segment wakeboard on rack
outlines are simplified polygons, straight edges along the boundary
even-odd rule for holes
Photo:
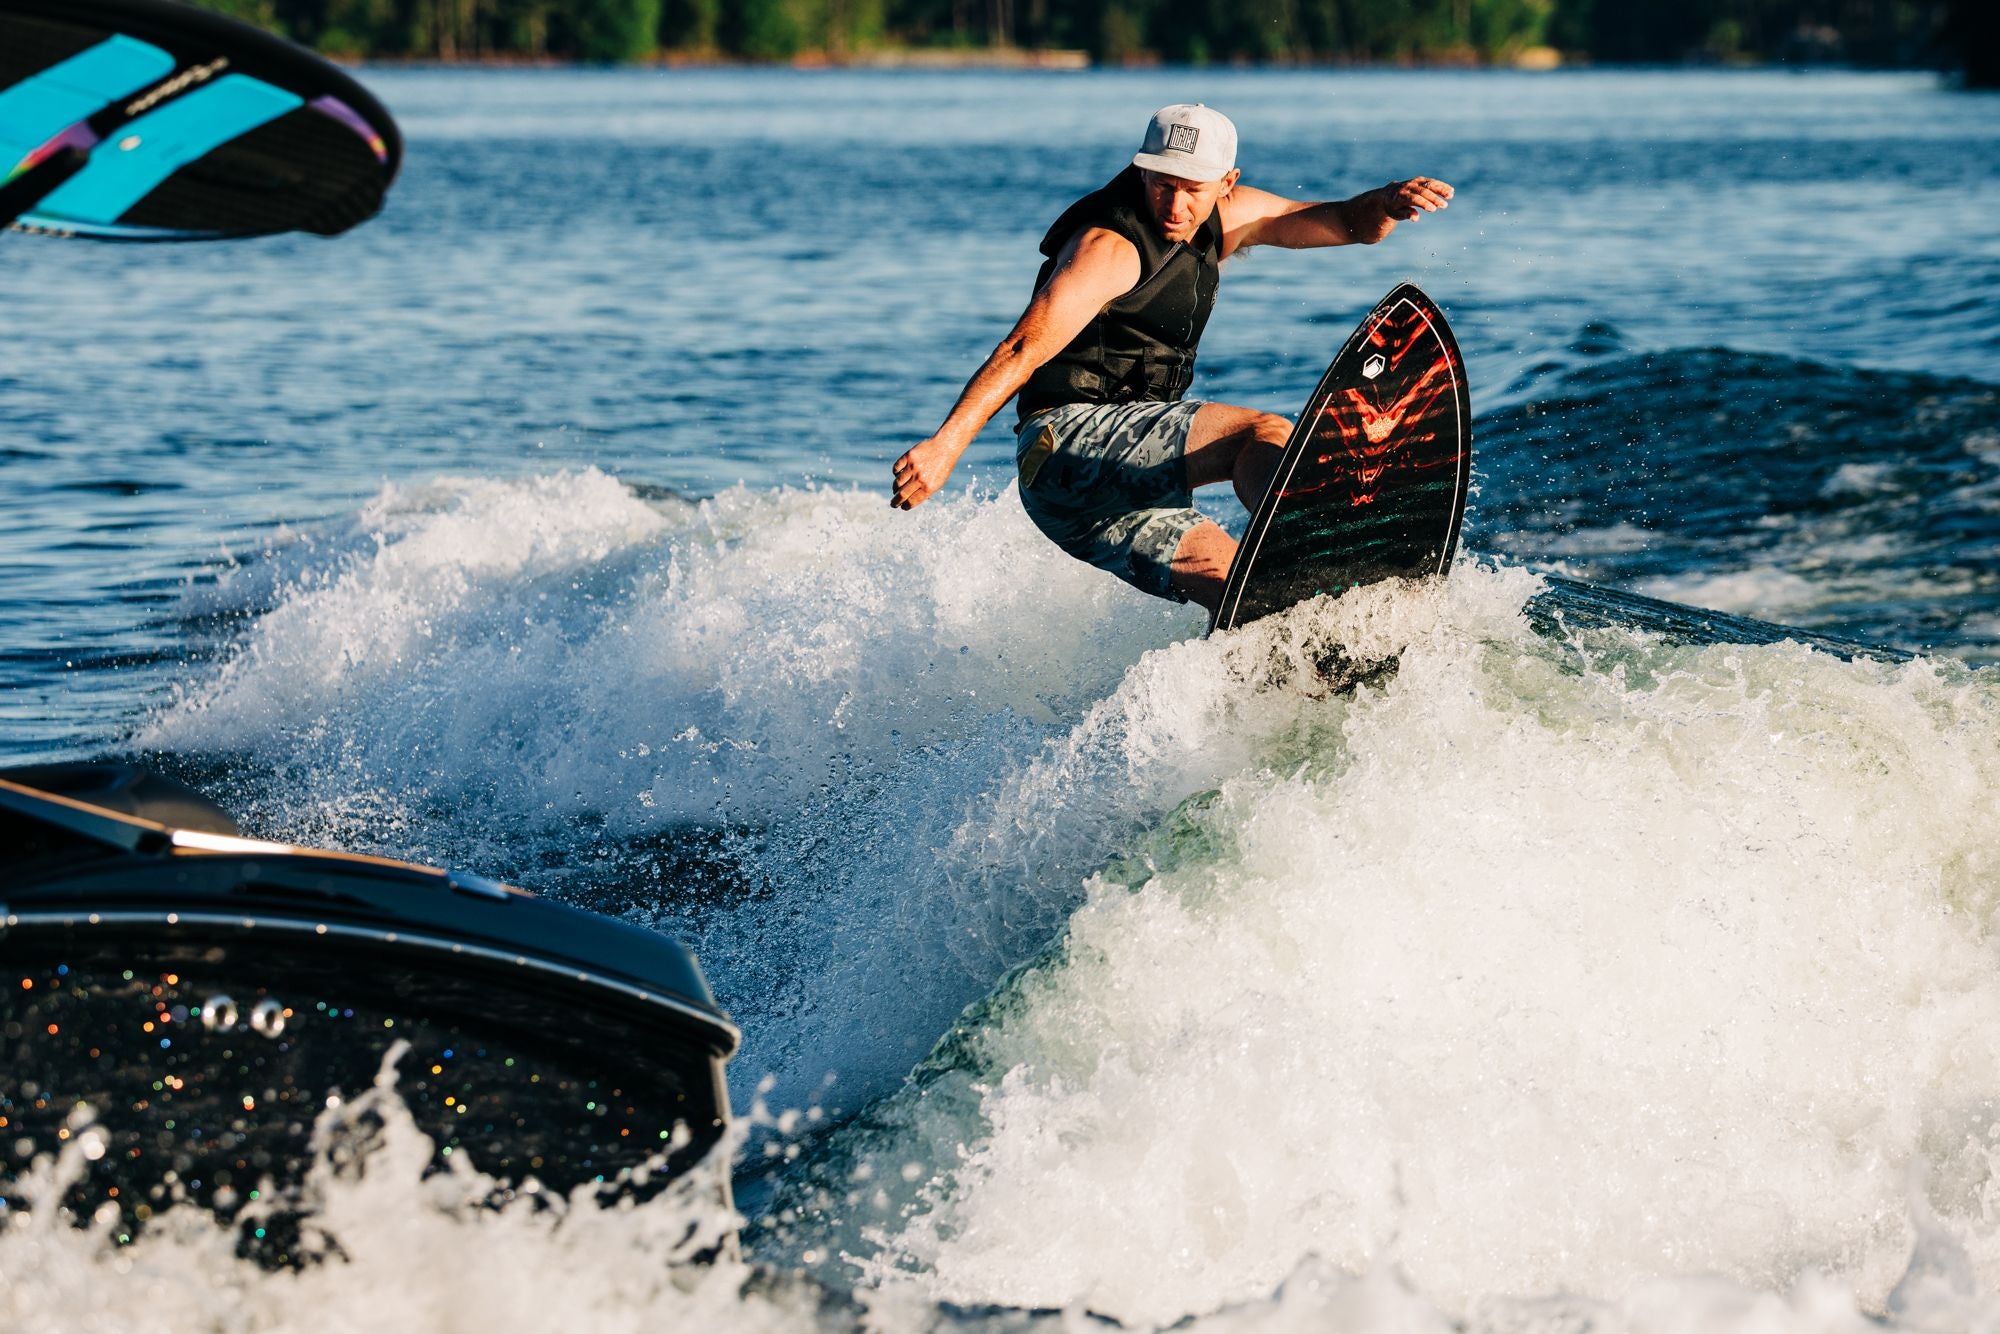
[[[1246,624],[1311,598],[1390,578],[1423,579],[1445,575],[1453,559],[1466,501],[1471,465],[1471,418],[1463,358],[1441,310],[1420,289],[1406,282],[1390,292],[1358,326],[1324,374],[1292,430],[1270,489],[1254,514],[1232,564],[1210,632]]]
[[[376,214],[400,165],[402,140],[388,112],[353,78],[315,54],[242,22],[174,0],[0,0],[0,228],[109,240],[190,240],[271,235],[293,230],[332,236]]]

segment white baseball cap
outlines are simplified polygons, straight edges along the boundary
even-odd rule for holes
[[[1176,104],[1162,108],[1150,119],[1141,150],[1131,160],[1138,167],[1187,180],[1205,182],[1221,179],[1236,165],[1237,129],[1226,116],[1201,104]]]

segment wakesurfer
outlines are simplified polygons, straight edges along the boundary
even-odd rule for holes
[[[967,446],[1009,399],[1018,396],[1017,463],[1022,504],[1038,529],[1066,552],[1157,596],[1216,609],[1237,542],[1192,507],[1192,489],[1229,481],[1245,508],[1254,510],[1267,490],[1292,424],[1283,417],[1249,408],[1185,399],[1200,337],[1212,310],[1222,261],[1252,245],[1297,249],[1379,243],[1404,222],[1447,207],[1453,187],[1425,175],[1401,180],[1341,201],[1299,202],[1239,183],[1236,128],[1228,118],[1202,104],[1163,107],[1149,122],[1140,151],[1111,183],[1071,204],[1050,228],[1040,247],[1045,258],[1025,312],[972,378],[937,431],[895,460],[892,505],[908,511],[941,488]]]

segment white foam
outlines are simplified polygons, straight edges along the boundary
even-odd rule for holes
[[[269,1272],[236,1256],[237,1230],[184,1203],[160,1213],[126,1246],[114,1242],[116,1209],[86,1229],[74,1227],[55,1204],[85,1170],[87,1135],[78,1135],[58,1157],[45,1156],[9,1192],[17,1209],[0,1213],[0,1327],[25,1330],[55,1322],[74,1329],[228,1330],[235,1334],[312,1334],[390,1329],[485,1332],[545,1329],[559,1323],[600,1332],[666,1328],[809,1332],[819,1295],[807,1286],[744,1288],[752,1271],[727,1249],[712,1263],[691,1262],[725,1236],[731,1218],[717,1203],[714,1161],[641,1204],[598,1205],[587,1186],[566,1198],[530,1188],[491,1208],[485,1201],[504,1196],[459,1155],[447,1160],[449,1170],[424,1176],[433,1150],[386,1079],[377,1089],[321,1113],[314,1133],[321,1152],[303,1186],[305,1250],[322,1258],[291,1272]],[[240,1218],[254,1227],[269,1201],[247,1207]]]
[[[960,494],[899,515],[878,495],[846,491],[729,492],[703,503],[641,500],[611,477],[588,471],[515,481],[443,479],[423,489],[387,488],[359,516],[364,542],[330,543],[324,564],[305,563],[231,657],[146,727],[144,746],[243,755],[268,774],[243,804],[256,833],[470,866],[559,889],[541,866],[589,864],[595,829],[604,855],[642,873],[648,853],[621,854],[622,842],[701,828],[743,831],[759,848],[752,876],[771,896],[690,916],[669,883],[647,919],[694,940],[728,1004],[754,1035],[735,1076],[740,1089],[768,1070],[782,1075],[781,1100],[805,1101],[833,1071],[857,1100],[894,1084],[960,1007],[992,984],[991,950],[964,952],[996,910],[1037,948],[1077,898],[1073,875],[1052,910],[942,896],[938,855],[966,807],[1065,719],[1104,694],[1145,648],[1198,630],[1197,614],[1150,600],[1052,549],[1011,499]]]
[[[1381,622],[1406,649],[1386,691],[1239,716],[1257,752],[1158,842],[1153,873],[1095,878],[1059,953],[978,1016],[962,1097],[935,1088],[890,1111],[864,1162],[919,1161],[916,1197],[878,1199],[870,1273],[916,1273],[922,1290],[953,1301],[1088,1305],[1150,1322],[1254,1298],[1313,1254],[1358,1273],[1390,1247],[1420,1290],[1452,1312],[1493,1297],[1583,1290],[1623,1303],[1657,1277],[1715,1270],[1737,1285],[1779,1292],[1824,1269],[1879,1306],[1908,1260],[1907,1172],[1926,1169],[1938,1208],[1965,1232],[1985,1290],[2000,1276],[2000,1253],[1987,1217],[2000,1124],[2000,975],[1991,938],[2000,701],[1992,686],[1925,666],[1845,665],[1797,648],[1711,649],[1566,671],[1523,636],[1493,639],[1496,610],[1519,603],[1508,582],[1462,571],[1446,600],[1410,600]],[[1230,644],[1174,649],[1209,675]]]
[[[1645,550],[1660,543],[1660,534],[1630,523],[1622,521],[1602,527],[1579,528],[1554,535],[1538,543],[1537,550],[1549,557],[1587,558],[1594,556],[1626,554]]]
[[[1844,665],[1794,647],[1673,649],[1611,634],[1588,661],[1524,628],[1527,575],[1462,566],[1441,596],[1378,588],[1205,643],[1190,613],[1161,608],[1047,549],[1008,498],[959,497],[896,517],[875,496],[805,491],[645,503],[597,474],[387,493],[368,519],[381,541],[297,578],[227,666],[157,721],[151,740],[189,750],[239,748],[298,781],[276,815],[365,841],[392,807],[424,816],[403,839],[517,851],[506,826],[548,829],[536,847],[576,852],[580,818],[633,837],[703,819],[756,825],[760,893],[706,917],[710,971],[748,1000],[745,1072],[780,1071],[779,1101],[799,1102],[828,1068],[867,1092],[887,1089],[1004,970],[1056,947],[966,1015],[920,1079],[819,1148],[832,1188],[768,1254],[868,1282],[877,1329],[978,1323],[935,1303],[1044,1304],[1201,1328],[1858,1329],[1865,1311],[1916,1329],[1995,1320],[1999,1286],[2000,978],[1994,944],[2000,691],[1952,665]],[[1330,639],[1403,660],[1387,687],[1328,697],[1304,668]],[[760,1327],[768,1313],[749,1303],[716,1315],[715,1328]]]
[[[1865,498],[1889,493],[1898,489],[1895,465],[1888,463],[1846,463],[1840,465],[1822,487],[1820,493],[1822,497],[1832,499],[1851,497]]]
[[[1823,584],[1785,569],[1767,566],[1744,570],[1717,572],[1703,571],[1638,580],[1634,590],[1646,595],[1720,611],[1777,620],[1809,614],[1832,599],[1832,591]]]
[[[733,492],[700,504],[643,501],[607,475],[590,470],[516,482],[446,479],[415,491],[389,486],[360,515],[367,546],[300,573],[215,677],[195,683],[137,737],[145,747],[249,753],[277,766],[306,742],[306,797],[402,787],[432,798],[474,798],[503,821],[567,819],[582,809],[629,830],[712,815],[722,786],[728,812],[788,809],[842,765],[885,762],[948,731],[968,713],[1038,715],[1109,684],[1122,662],[1187,618],[1121,614],[1144,601],[1047,548],[1013,506],[965,498],[894,516],[874,495],[831,491]],[[346,759],[336,770],[322,762],[336,748]]]
[[[1922,600],[1964,600],[1978,591],[1979,577],[1971,571],[1943,569],[1914,573],[1901,555],[1909,548],[1906,540],[1883,534],[1848,535],[1839,530],[1801,531],[1792,543],[1811,552],[1794,561],[1735,570],[1703,570],[1636,580],[1634,590],[1653,597],[1777,622],[1815,626],[1839,616],[1845,607],[1877,608],[1888,602],[1912,607]]]

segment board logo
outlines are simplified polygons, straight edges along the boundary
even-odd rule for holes
[[[1361,368],[1364,378],[1372,380],[1378,377],[1386,367],[1386,360],[1380,353],[1368,357]]]
[[[205,83],[219,73],[229,68],[230,60],[224,55],[204,65],[188,67],[128,104],[125,110],[126,117],[136,117],[166,99],[177,95],[192,87]]]
[[[1167,150],[1191,153],[1195,151],[1200,131],[1196,127],[1188,125],[1173,125],[1168,127]]]

